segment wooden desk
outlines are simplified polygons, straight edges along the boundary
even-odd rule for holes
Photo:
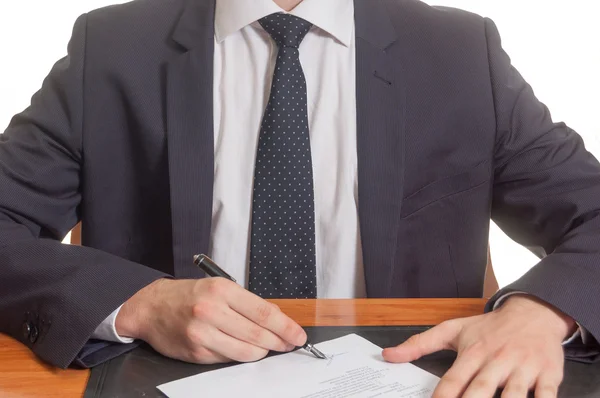
[[[485,303],[485,299],[412,299],[408,300],[386,299],[361,299],[359,300],[273,300],[280,308],[303,326],[396,325],[434,325],[450,319],[481,314]],[[89,370],[58,370],[42,363],[24,346],[7,336],[0,335],[0,397],[6,398],[27,397],[58,397],[65,398],[82,396],[89,376]]]

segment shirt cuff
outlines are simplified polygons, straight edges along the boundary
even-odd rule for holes
[[[122,337],[117,333],[115,325],[116,319],[119,312],[122,306],[122,304],[106,318],[96,329],[91,337],[95,339],[113,342],[117,343],[128,344],[132,343],[135,339],[126,337]]]
[[[581,327],[581,325],[576,321],[578,328],[569,338],[564,340],[562,344],[563,346],[571,343],[581,337],[584,344],[586,344],[586,340],[589,340],[589,333]],[[493,309],[494,311],[501,306],[505,301],[509,297],[516,294],[527,295],[527,293],[518,291],[514,291],[505,294],[499,297],[494,304]]]

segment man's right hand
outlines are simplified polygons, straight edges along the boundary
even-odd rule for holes
[[[142,339],[163,355],[189,362],[204,364],[219,363],[235,361],[244,362],[256,361],[266,356],[269,350],[284,352],[305,344],[307,337],[303,329],[276,306],[251,293],[235,283],[223,278],[207,278],[198,280],[177,280],[161,279],[139,291],[122,306],[115,323],[117,333],[122,336]]]

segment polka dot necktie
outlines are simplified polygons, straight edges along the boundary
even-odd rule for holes
[[[268,105],[265,111],[260,132],[255,167],[250,255],[249,289],[263,298],[316,298],[315,231],[313,182],[307,110],[307,95],[306,82],[299,59],[299,46],[312,25],[308,22],[292,15],[278,13],[263,18],[258,22],[271,36],[279,47]]]

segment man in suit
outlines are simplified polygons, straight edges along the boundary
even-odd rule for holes
[[[490,397],[498,386],[505,386],[505,397],[522,397],[535,386],[537,397],[554,397],[561,380],[564,356],[590,361],[598,356],[599,312],[589,304],[597,301],[600,270],[600,165],[585,149],[580,137],[563,124],[556,124],[503,52],[497,30],[492,21],[455,9],[432,8],[416,0],[172,0],[139,0],[85,14],[76,21],[67,56],[56,64],[28,109],[16,116],[0,139],[0,329],[28,345],[38,356],[56,366],[93,366],[131,349],[143,339],[164,355],[198,363],[258,360],[270,350],[286,351],[306,342],[304,331],[264,297],[482,297],[490,216],[517,241],[541,253],[541,263],[491,299],[484,315],[447,322],[382,353],[387,361],[404,362],[441,349],[456,349],[460,356],[437,388],[436,396]],[[194,254],[207,253],[241,283],[207,278],[191,262]],[[79,220],[83,220],[83,247],[62,245],[60,241]]]

